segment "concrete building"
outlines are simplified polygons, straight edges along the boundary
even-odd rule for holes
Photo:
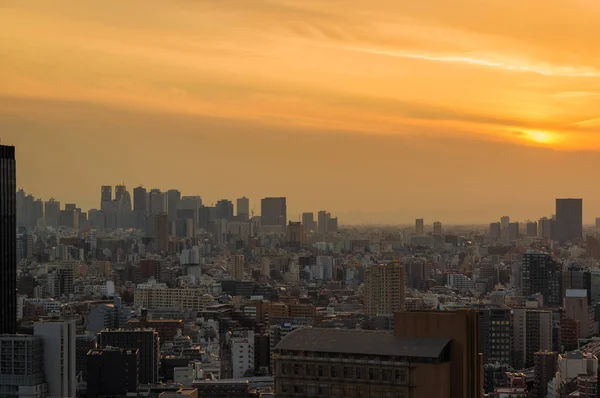
[[[287,227],[287,237],[286,242],[289,244],[300,246],[304,244],[305,240],[304,225],[300,222],[294,222],[290,221]]]
[[[502,233],[501,224],[500,222],[493,222],[495,223],[490,223],[489,228],[489,237],[495,240],[500,238]]]
[[[522,368],[529,367],[534,365],[534,356],[536,352],[552,351],[552,312],[545,310],[521,308],[513,308],[513,345],[514,349],[513,353],[514,357],[512,363],[515,368]]]
[[[455,312],[401,312],[395,314],[395,320],[394,333],[396,337],[423,339],[435,339],[442,338],[450,340],[450,382],[447,381],[446,376],[440,377],[430,369],[426,378],[430,384],[446,386],[444,392],[430,394],[414,394],[409,397],[433,397],[444,396],[468,398],[479,398],[483,390],[483,367],[479,337],[479,316],[475,310],[459,310]],[[431,384],[431,374],[436,374],[436,382]]]
[[[233,278],[239,281],[243,280],[244,276],[245,259],[244,255],[234,255],[232,256],[231,257],[231,274]]]
[[[538,235],[538,226],[537,222],[528,222],[526,225],[526,233],[527,237],[537,237]]]
[[[72,397],[76,396],[76,334],[75,321],[69,322],[39,322],[34,324],[34,335],[40,338],[43,342],[44,364],[44,372],[48,387],[48,396],[53,397]]]
[[[17,281],[17,237],[16,176],[15,147],[0,145],[0,261],[0,333],[15,334],[17,325]]]
[[[284,233],[287,223],[287,205],[285,197],[272,197],[268,198],[261,199],[261,227],[268,229],[268,232]]]
[[[307,233],[308,232],[317,232],[318,227],[316,222],[315,221],[314,217],[314,213],[306,212],[302,214],[302,223],[304,227],[304,231]]]
[[[595,324],[594,311],[588,305],[587,291],[582,289],[566,289],[564,308],[565,306],[565,315],[567,318],[575,320],[579,322],[580,333],[579,338],[583,339],[595,333]]]
[[[39,336],[1,334],[0,337],[0,354],[2,358],[0,363],[2,371],[0,373],[0,396],[5,397],[32,398],[46,398],[48,392],[48,388],[45,379],[44,370],[43,341]]]
[[[405,284],[406,279],[403,265],[399,262],[393,262],[388,264],[372,265],[365,270],[365,288],[364,311],[368,316],[375,316],[394,313],[405,310]]]
[[[238,379],[248,375],[254,375],[255,345],[254,332],[249,330],[244,330],[242,331],[234,331],[232,336],[230,339],[233,378]]]
[[[558,356],[557,352],[550,352],[547,351],[543,352],[538,352],[534,354],[534,386],[532,394],[529,396],[532,398],[543,398],[547,397],[548,384],[555,376],[557,368],[557,360]]]
[[[433,235],[436,236],[442,236],[443,232],[442,227],[442,223],[439,221],[437,221],[433,223]]]
[[[274,359],[275,391],[277,397],[313,396],[350,397],[374,396],[381,397],[452,397],[451,386],[451,338],[414,338],[394,336],[393,332],[329,329],[317,329],[307,328],[294,331],[284,338],[275,348]],[[431,374],[435,374],[436,382],[431,382]]]
[[[543,302],[545,306],[552,307],[559,307],[562,303],[562,264],[550,254],[541,252],[529,251],[523,256],[522,267],[522,285],[523,295],[530,296],[540,292],[543,296]]]
[[[238,198],[236,202],[236,215],[238,220],[241,221],[247,221],[249,220],[250,210],[250,206],[249,199],[245,197],[241,197],[243,198]]]
[[[196,311],[204,311],[207,305],[215,304],[215,299],[211,296],[207,294],[200,288],[168,288],[163,285],[138,286],[134,292],[134,306],[137,308],[158,309],[165,308],[177,308],[181,310],[186,309]]]
[[[574,379],[581,375],[586,375],[593,376],[597,375],[598,369],[598,358],[592,354],[585,354],[580,351],[572,351],[558,355],[557,366],[560,380],[565,381],[569,381]]]

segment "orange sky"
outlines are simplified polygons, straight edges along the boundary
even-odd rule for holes
[[[600,2],[593,0],[430,0],[414,1],[392,0],[107,0],[100,2],[69,0],[0,0],[0,130],[3,143],[18,145],[20,186],[47,199],[51,194],[65,202],[75,201],[84,207],[98,206],[99,185],[124,181],[130,186],[179,188],[186,194],[201,194],[208,204],[223,197],[287,195],[292,219],[300,211],[327,209],[342,216],[342,222],[406,222],[417,217],[448,222],[486,222],[507,214],[522,220],[551,214],[555,196],[584,197],[586,222],[600,214],[600,190],[596,170],[600,169],[600,57],[596,47],[600,31]]]

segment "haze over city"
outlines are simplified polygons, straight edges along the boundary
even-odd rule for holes
[[[290,214],[327,207],[338,214],[345,223],[409,223],[417,217],[453,223],[486,223],[506,213],[519,220],[534,219],[552,212],[554,197],[584,197],[584,221],[590,223],[600,212],[600,190],[594,182],[600,164],[598,126],[600,60],[594,55],[599,26],[600,4],[592,1],[424,1],[379,1],[376,8],[369,2],[272,0],[212,2],[202,1],[89,2],[27,0],[3,2],[0,17],[0,127],[3,143],[18,147],[18,185],[46,199],[52,196],[89,208],[96,207],[99,185],[125,183],[202,195],[206,203],[245,195],[256,201],[265,196],[288,196]]]

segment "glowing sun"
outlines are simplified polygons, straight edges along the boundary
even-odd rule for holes
[[[555,134],[549,132],[539,131],[524,131],[523,134],[524,138],[535,143],[540,144],[548,145],[556,142],[557,138]]]

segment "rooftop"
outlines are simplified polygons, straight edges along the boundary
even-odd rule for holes
[[[282,339],[276,347],[276,350],[304,351],[328,353],[340,353],[364,355],[396,356],[403,357],[436,358],[440,356],[451,340],[446,338],[402,338],[394,336],[393,332],[310,328],[304,328],[295,330]]]

